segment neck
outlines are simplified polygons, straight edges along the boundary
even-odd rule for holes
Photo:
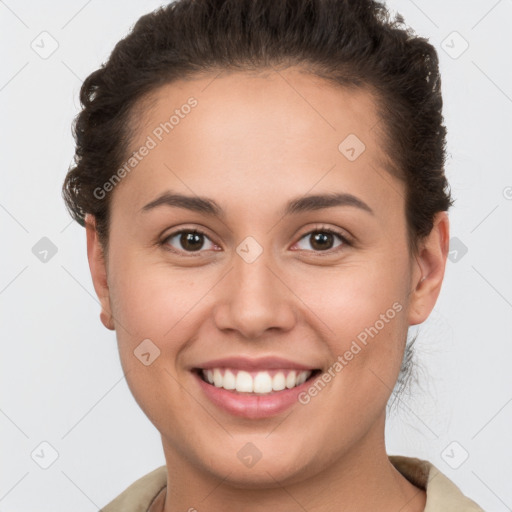
[[[304,476],[278,481],[268,472],[269,477],[266,484],[260,484],[258,488],[243,487],[236,479],[238,473],[235,469],[226,475],[216,477],[210,472],[200,471],[164,442],[164,449],[168,472],[167,488],[161,497],[158,512],[198,511],[203,512],[238,512],[242,510],[249,512],[261,512],[271,510],[282,512],[295,512],[299,509],[318,512],[346,512],[355,510],[362,512],[378,510],[382,512],[423,512],[426,500],[426,493],[412,484],[396,470],[389,460],[385,448],[384,437],[371,432],[357,445],[337,459],[334,454],[331,462],[321,470],[310,468]],[[382,429],[376,428],[374,432],[385,432],[382,424]]]

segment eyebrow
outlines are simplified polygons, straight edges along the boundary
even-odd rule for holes
[[[374,216],[373,211],[365,202],[353,195],[348,193],[331,193],[327,194],[309,195],[296,198],[289,201],[282,212],[283,217],[299,213],[327,208],[342,206],[349,206],[358,208]],[[212,199],[204,197],[183,195],[170,191],[166,191],[154,200],[144,206],[139,212],[145,213],[158,207],[163,206],[178,207],[205,214],[212,217],[225,218],[225,211]]]

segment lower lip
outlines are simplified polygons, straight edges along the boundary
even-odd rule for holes
[[[192,372],[206,396],[217,406],[233,415],[246,418],[255,419],[270,417],[283,412],[298,402],[298,395],[309,387],[314,380],[314,377],[309,379],[300,385],[293,388],[260,395],[231,391],[220,388],[206,382],[195,372]]]

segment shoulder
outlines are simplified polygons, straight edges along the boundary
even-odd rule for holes
[[[400,473],[412,483],[418,487],[422,488],[426,491],[427,499],[424,512],[485,512],[479,505],[463,494],[461,490],[445,475],[434,465],[429,461],[416,458],[396,455],[388,455],[389,460]]]
[[[167,467],[163,465],[138,479],[122,492],[122,493],[100,510],[100,512],[146,512],[154,499],[161,490],[167,483]]]

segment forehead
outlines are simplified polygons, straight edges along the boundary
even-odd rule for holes
[[[252,199],[259,201],[264,197],[278,199],[283,193],[292,197],[306,193],[313,188],[325,190],[333,189],[370,196],[379,194],[392,181],[391,176],[384,177],[386,157],[380,138],[380,122],[374,99],[368,90],[342,88],[297,69],[252,73],[244,72],[228,73],[224,71],[164,85],[154,91],[140,104],[136,122],[136,135],[132,143],[132,150],[136,151],[151,140],[153,146],[121,185],[127,187],[125,198],[140,207],[165,189],[179,189],[184,193],[209,196],[214,189],[219,203],[225,199],[232,203],[238,199],[241,204]]]
[[[180,130],[172,128],[171,138],[177,141],[184,138],[187,125],[194,124],[194,131],[201,127],[207,131],[210,139],[216,135],[223,139],[241,139],[246,132],[286,149],[286,141],[294,138],[308,139],[316,144],[322,139],[331,146],[350,132],[372,145],[378,131],[371,133],[380,122],[374,98],[369,88],[347,88],[326,81],[299,68],[253,72],[229,72],[221,70],[164,85],[149,93],[141,104],[138,114],[139,136],[154,130],[159,124],[166,121],[176,112],[179,116]],[[198,105],[190,109],[186,106],[192,96]],[[180,122],[188,117],[192,119],[186,123]]]

